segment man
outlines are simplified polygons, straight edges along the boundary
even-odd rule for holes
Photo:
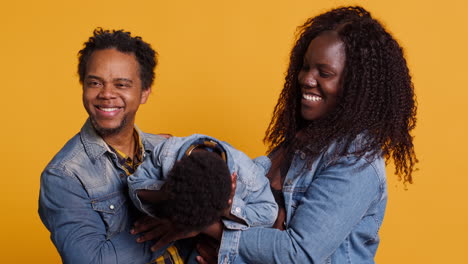
[[[96,29],[79,53],[78,73],[83,89],[83,103],[89,117],[79,133],[66,144],[46,167],[41,176],[41,187],[39,201],[39,214],[44,224],[51,233],[51,238],[58,250],[64,263],[146,263],[154,259],[150,247],[151,243],[137,243],[135,235],[130,234],[131,226],[139,215],[128,198],[127,176],[132,174],[148,153],[165,138],[160,136],[143,133],[134,126],[135,116],[139,106],[147,101],[154,78],[154,70],[157,62],[155,51],[139,37],[132,37],[130,32]]]

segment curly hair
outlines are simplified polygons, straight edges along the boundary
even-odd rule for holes
[[[373,158],[383,154],[387,162],[392,158],[395,164],[395,174],[406,183],[412,183],[412,173],[417,162],[410,131],[414,129],[416,122],[416,101],[412,81],[402,49],[398,43],[370,13],[360,6],[338,8],[307,20],[298,30],[298,37],[290,55],[290,60],[283,89],[273,113],[273,117],[267,130],[264,141],[269,147],[270,152],[279,147],[284,147],[290,158],[297,149],[307,154],[308,165],[335,141],[340,147],[333,155],[344,155],[352,141],[360,134],[365,137],[364,146],[354,154]],[[346,60],[343,81],[343,94],[339,97],[337,107],[330,113],[319,120],[307,121],[302,118],[300,110],[301,91],[298,82],[298,75],[303,65],[303,58],[310,42],[324,31],[336,31],[345,47]]]
[[[199,230],[209,225],[221,217],[224,211],[229,206],[228,202],[231,191],[231,179],[229,170],[225,161],[218,155],[212,152],[204,151],[199,151],[184,157],[175,164],[168,175],[168,179],[161,189],[167,196],[167,200],[153,206],[153,210],[157,216],[167,218],[181,230]]]
[[[132,37],[130,32],[126,32],[122,30],[104,30],[101,28],[96,28],[88,41],[84,43],[84,48],[78,52],[78,71],[80,83],[83,83],[85,77],[87,64],[88,61],[94,51],[99,50],[114,48],[123,53],[133,53],[138,61],[139,67],[140,78],[142,82],[142,89],[145,90],[149,89],[152,85],[155,77],[154,71],[157,64],[157,54],[150,44],[143,41],[140,36]]]

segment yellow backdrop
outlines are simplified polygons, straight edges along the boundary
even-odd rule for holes
[[[136,123],[147,132],[165,132],[183,136],[196,132],[208,134],[230,142],[253,157],[265,153],[262,139],[280,90],[296,27],[309,17],[334,7],[350,4],[362,4],[384,23],[405,48],[413,76],[419,103],[418,122],[415,145],[420,161],[414,184],[406,189],[395,178],[389,168],[389,205],[381,233],[382,242],[376,257],[377,263],[468,263],[468,200],[465,196],[468,182],[468,160],[466,156],[468,129],[467,94],[468,3],[464,0],[424,1],[390,0],[371,1],[291,0],[241,0],[231,1],[209,0],[190,1],[136,0],[91,0],[69,1],[50,0],[32,1],[4,1],[0,13],[1,37],[0,48],[1,78],[4,112],[1,116],[1,159],[4,163],[1,184],[1,263],[59,263],[60,259],[37,215],[37,202],[40,172],[52,157],[81,127],[87,116],[81,104],[81,91],[76,72],[76,54],[96,26],[129,30],[150,42],[160,55],[157,77],[149,102],[141,108]]]

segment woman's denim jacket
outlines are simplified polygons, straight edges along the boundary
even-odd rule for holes
[[[383,219],[387,200],[387,192],[385,170],[385,163],[382,157],[363,157],[359,158],[351,154],[336,158],[332,154],[337,145],[333,145],[308,167],[305,154],[297,151],[284,182],[283,191],[286,208],[286,230],[282,231],[270,228],[253,228],[242,232],[240,241],[239,254],[242,258],[239,262],[254,263],[340,263],[374,263],[374,258],[379,242],[378,232]],[[349,149],[350,153],[362,146],[361,137],[353,142]]]
[[[146,263],[153,259],[153,254],[150,250],[151,243],[136,243],[136,236],[129,234],[130,227],[133,223],[138,212],[129,199],[128,195],[126,174],[120,166],[116,156],[96,133],[88,119],[79,133],[68,142],[57,154],[44,170],[41,177],[41,185],[39,201],[39,213],[42,221],[51,233],[51,238],[61,256],[64,263],[107,263],[111,264],[120,263]],[[144,146],[145,156],[153,150],[154,146],[161,142],[164,138],[154,135],[138,132]]]
[[[227,143],[208,136],[195,134],[188,137],[171,137],[155,148],[150,158],[145,160],[134,173],[128,179],[130,195],[135,205],[141,210],[151,215],[148,205],[143,204],[139,199],[136,193],[139,189],[154,190],[159,190],[166,180],[169,173],[175,162],[183,157],[187,149],[195,142],[201,139],[215,142],[224,149],[227,155],[227,164],[231,174],[237,171],[237,181],[236,190],[231,209],[231,213],[235,216],[245,221],[245,223],[241,223],[225,219],[223,221],[225,228],[223,232],[218,258],[220,263],[231,263],[237,254],[237,249],[241,232],[249,228],[258,226],[271,227],[276,220],[278,208],[271,191],[268,179],[265,176],[265,172],[269,170],[271,163],[267,157],[263,156],[253,160],[243,153],[235,149]]]

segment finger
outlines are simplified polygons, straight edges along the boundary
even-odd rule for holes
[[[196,258],[198,263],[216,263],[217,261],[217,253],[216,248],[214,248],[206,244],[200,244],[200,243],[196,245],[197,250],[200,255]]]
[[[157,218],[147,217],[148,218],[143,218],[136,222],[135,222],[133,227],[130,232],[132,233],[130,234],[136,234],[146,232],[152,230],[156,228],[162,224],[162,222],[161,220]]]
[[[209,263],[202,258],[204,257],[198,256],[197,255],[196,260],[199,264],[207,264]]]
[[[173,135],[168,133],[158,133],[160,134],[156,134],[163,137],[167,139],[168,138],[173,137]]]
[[[137,238],[137,242],[140,243],[146,242],[147,241],[159,239],[160,237],[164,236],[167,231],[165,228],[156,228],[142,234],[141,236]]]
[[[170,234],[166,234],[160,238],[151,248],[151,252],[152,250],[153,252],[168,244],[174,242],[176,239],[177,241],[177,235]]]
[[[231,178],[231,191],[229,200],[229,204],[231,204],[234,196],[235,194],[236,187],[237,183],[237,172],[233,172],[235,173],[232,173]]]

